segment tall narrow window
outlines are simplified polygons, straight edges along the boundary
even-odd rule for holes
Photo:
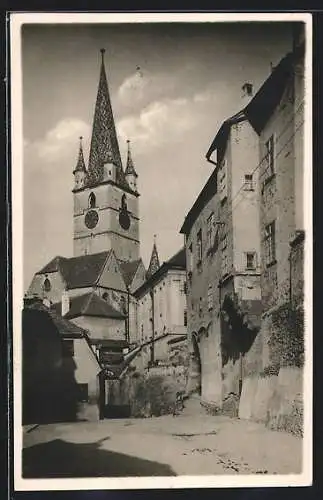
[[[213,289],[212,284],[209,284],[208,289],[207,302],[208,300],[208,309],[209,311],[213,309]]]
[[[227,241],[227,236],[228,235],[224,234],[221,241],[221,267],[222,275],[226,275],[228,272],[228,260]]]
[[[212,247],[214,243],[214,234],[215,220],[214,213],[213,213],[208,217],[207,222],[207,245],[208,249],[212,248]]]
[[[274,137],[272,134],[271,137],[266,141],[265,146],[265,162],[264,166],[265,170],[264,175],[265,179],[270,178],[274,173]]]
[[[193,247],[192,243],[189,247],[189,271],[192,272],[193,268]]]
[[[202,230],[200,229],[197,234],[197,249],[198,263],[201,263],[202,261]]]
[[[184,313],[184,326],[187,326],[187,311],[185,308]]]
[[[256,252],[252,251],[250,252],[246,252],[246,269],[249,270],[254,270],[256,267]]]
[[[96,204],[96,197],[94,193],[92,191],[89,196],[88,204],[89,208],[95,208]]]
[[[275,238],[275,221],[273,221],[265,227],[264,243],[265,251],[265,261],[267,266],[271,264],[275,261],[276,257]]]

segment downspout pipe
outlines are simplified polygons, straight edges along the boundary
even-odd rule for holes
[[[129,286],[127,286],[127,331],[127,340],[130,344],[130,299]]]
[[[150,292],[152,307],[152,316],[151,320],[152,330],[151,340],[152,338],[151,351],[151,364],[153,364],[155,360],[154,340],[155,335],[154,334],[155,330],[154,313],[155,313],[154,306],[154,292],[153,288]]]

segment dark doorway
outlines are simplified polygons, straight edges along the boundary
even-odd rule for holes
[[[201,395],[202,389],[202,366],[201,361],[200,352],[196,336],[196,334],[192,334],[192,343],[193,347],[192,360],[192,377],[194,380],[195,392],[196,392],[200,395]]]

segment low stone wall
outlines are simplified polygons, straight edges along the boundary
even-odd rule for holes
[[[246,419],[250,419],[264,423],[269,427],[276,430],[284,430],[300,436],[303,434],[303,402],[302,398],[303,390],[303,372],[302,368],[292,367],[282,367],[279,371],[278,375],[270,375],[263,377],[255,376],[247,377],[243,383],[242,392],[239,407],[239,418]]]

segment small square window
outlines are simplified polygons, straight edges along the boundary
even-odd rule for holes
[[[246,269],[250,270],[254,270],[256,267],[256,252],[252,252],[254,251],[250,252],[246,252]]]
[[[245,174],[244,179],[244,190],[249,191],[253,191],[254,189],[253,175],[251,174]]]
[[[187,326],[187,310],[184,310],[184,326]]]
[[[201,263],[202,261],[202,233],[201,229],[200,229],[197,234],[197,249],[198,259],[198,263]]]

